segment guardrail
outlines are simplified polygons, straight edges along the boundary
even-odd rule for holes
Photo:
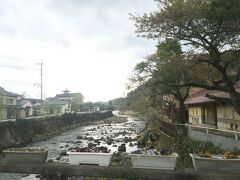
[[[234,139],[235,140],[240,140],[240,131],[229,130],[225,129],[220,129],[218,128],[201,125],[185,124],[179,124],[173,123],[169,121],[165,120],[164,120],[160,122],[162,122],[162,126],[160,123],[160,129],[161,127],[163,131],[166,131],[166,133],[171,135],[172,136],[176,135],[176,130],[178,125],[187,127],[189,131],[193,130],[200,131],[206,133],[207,135],[209,134],[213,134],[225,137],[230,137]],[[162,119],[166,119],[165,117]],[[175,131],[175,135],[174,133]]]
[[[216,132],[229,133],[234,135],[234,139],[237,140],[239,140],[238,134],[240,137],[240,132],[231,130],[221,129],[210,127],[205,126],[201,126],[189,124],[180,124],[178,125],[184,126],[189,128],[189,130],[193,130],[191,129],[196,128],[204,130],[206,134],[210,134],[211,130]]]

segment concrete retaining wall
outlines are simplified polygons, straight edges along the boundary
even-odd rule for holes
[[[194,171],[193,169],[175,170],[148,169],[141,169],[123,166],[112,166],[106,167],[90,165],[71,165],[64,163],[58,163],[54,162],[41,164],[15,164],[3,162],[0,161],[0,172],[14,173],[33,174],[41,174],[46,175],[48,180],[63,180],[70,179],[66,176],[87,177],[93,177],[91,178],[82,178],[85,179],[136,179],[161,180],[240,180],[240,173],[234,173],[221,171],[217,172],[209,171]],[[102,178],[95,178],[97,177],[104,177]]]
[[[70,129],[79,125],[86,125],[90,124],[94,121],[101,120],[113,116],[111,110],[106,112],[90,113],[80,113],[82,114],[72,113],[66,114],[48,117],[44,117],[25,119],[19,119],[15,121],[8,121],[0,123],[0,151],[7,148],[21,145],[29,143],[40,140],[46,139],[54,135],[56,135],[68,129]]]

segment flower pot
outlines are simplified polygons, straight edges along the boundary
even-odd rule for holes
[[[46,159],[47,159],[48,151],[44,150],[46,149],[34,148],[11,148],[3,151],[4,155],[4,161],[10,163],[45,163]]]
[[[211,155],[211,158],[209,158],[201,157],[196,154],[190,154],[190,155],[192,158],[194,169],[198,171],[220,171],[235,172],[239,172],[240,170],[240,157],[237,158],[239,159],[224,159],[222,155]]]
[[[86,164],[90,164],[102,166],[109,166],[110,161],[111,159],[112,153],[101,153],[83,152],[67,152],[67,153],[69,156],[69,163],[72,165]]]
[[[131,154],[131,161],[134,168],[138,168],[153,169],[159,169],[174,170],[176,166],[176,162],[178,155],[177,153],[173,153],[170,155],[151,155],[135,154]]]

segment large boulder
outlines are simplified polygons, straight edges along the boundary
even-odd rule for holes
[[[121,152],[126,152],[126,145],[125,144],[121,144],[118,148],[118,151]]]

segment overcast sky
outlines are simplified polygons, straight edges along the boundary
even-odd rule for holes
[[[28,97],[36,98],[40,98],[40,88],[33,85],[40,82],[40,67],[35,64],[43,61],[43,79],[44,97],[48,97],[53,96],[58,93],[67,88],[72,92],[80,92],[85,96],[85,101],[105,101],[122,96],[126,91],[126,84],[134,66],[137,62],[141,61],[143,57],[154,52],[155,44],[152,40],[147,40],[142,38],[138,38],[134,32],[134,24],[129,18],[129,13],[143,14],[143,12],[151,12],[157,8],[153,0],[0,0],[0,86],[12,92],[21,93],[25,92]]]

